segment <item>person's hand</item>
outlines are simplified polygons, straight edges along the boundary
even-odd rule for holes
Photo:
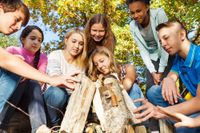
[[[178,103],[178,98],[182,97],[181,96],[176,86],[176,84],[174,80],[169,77],[167,77],[163,79],[162,86],[162,95],[164,100],[169,102],[169,104],[174,105],[176,103]]]
[[[162,73],[157,73],[153,72],[152,75],[154,82],[156,85],[159,85],[161,81]]]
[[[133,109],[133,113],[135,113],[136,119],[137,119],[141,122],[145,121],[152,117],[157,118],[155,119],[163,118],[166,116],[164,115],[157,110],[156,106],[155,106],[149,102],[148,101],[148,100],[144,98],[139,98],[141,99],[137,99],[132,102],[142,102],[143,104],[139,107],[134,110]]]
[[[182,114],[178,113],[175,114],[177,118],[178,117],[180,120],[181,118],[181,121],[174,124],[174,125],[176,128],[181,127],[186,127],[193,128],[198,126],[200,125],[196,124],[196,122],[194,118],[191,118]]]
[[[176,113],[173,112],[168,109],[163,107],[157,106],[159,112],[162,112],[160,113],[167,115],[165,116],[172,120],[176,122],[182,121],[177,117],[176,118]]]
[[[176,122],[178,122],[173,125],[177,128],[180,127],[186,127],[193,128],[198,126],[200,125],[196,124],[197,123],[194,118],[191,118],[182,114],[178,113],[175,113],[168,110],[162,107],[159,107],[158,105],[158,110],[163,113],[170,119]]]
[[[51,77],[51,81],[48,83],[51,84],[53,86],[57,86],[72,89],[70,90],[74,90],[76,83],[80,82],[80,78],[79,80],[76,76],[81,73],[79,72],[81,71],[74,71],[66,75],[60,76],[55,76]]]

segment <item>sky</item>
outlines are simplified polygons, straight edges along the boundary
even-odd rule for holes
[[[42,30],[44,34],[44,43],[48,43],[47,42],[59,40],[59,38],[57,34],[58,33],[55,33],[51,30],[49,26],[44,24],[42,21],[43,20],[40,20],[36,22],[34,20],[30,19],[27,25],[35,25],[42,29]],[[19,31],[14,34],[18,39],[21,33],[24,28],[23,26]]]

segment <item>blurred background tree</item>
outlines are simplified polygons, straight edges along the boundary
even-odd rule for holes
[[[1,37],[0,42],[0,46],[4,48],[11,46],[14,46],[12,45],[17,46],[18,44],[18,39],[14,36],[8,36],[1,34],[0,35],[0,39]]]
[[[54,42],[48,42],[44,44],[45,51],[49,51],[57,49],[62,47],[60,40],[61,41],[67,30],[73,27],[84,27],[88,19],[94,14],[101,13],[106,14],[110,21],[112,28],[117,40],[117,45],[115,51],[115,57],[119,63],[125,63],[129,62],[133,63],[140,68],[144,68],[144,65],[139,54],[137,47],[132,39],[131,34],[129,28],[129,24],[131,19],[128,13],[129,11],[127,5],[125,4],[125,0],[23,0],[27,4],[31,11],[31,16],[34,21],[39,21],[41,18],[45,25],[48,25],[53,31],[59,35],[59,40]],[[171,19],[175,19],[180,21],[184,24],[188,31],[191,31],[191,37],[196,43],[200,44],[200,13],[200,2],[197,0],[152,0],[151,3],[152,8],[162,7],[166,12],[170,20]],[[4,47],[9,45],[4,45],[0,45]]]

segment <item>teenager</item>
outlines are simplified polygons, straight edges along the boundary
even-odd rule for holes
[[[10,118],[12,118],[13,114],[13,110],[14,108],[9,105],[4,106],[6,101],[10,100],[10,102],[18,107],[21,99],[21,106],[28,110],[27,111],[30,117],[30,121],[32,129],[32,132],[35,133],[38,127],[42,125],[42,124],[46,124],[46,115],[44,109],[44,105],[41,88],[42,82],[41,84],[36,81],[31,80],[27,79],[24,79],[14,74],[9,72],[2,69],[1,72],[1,79],[3,83],[1,86],[2,89],[0,91],[2,101],[3,100],[0,105],[1,109],[1,119],[3,119],[2,125],[3,123],[4,125],[8,124]],[[22,32],[20,36],[20,40],[22,45],[22,47],[18,47],[12,46],[8,47],[7,50],[8,52],[13,54],[14,55],[19,56],[24,59],[24,61],[40,71],[44,73],[46,72],[47,58],[45,54],[41,53],[40,48],[41,50],[41,45],[43,41],[44,37],[42,30],[39,27],[35,26],[27,26]]]
[[[48,57],[47,74],[51,76],[68,75],[68,74],[78,70],[79,71],[84,72],[86,68],[87,54],[87,47],[84,32],[80,30],[75,28],[68,31],[63,41],[64,45],[64,49],[62,50],[58,50],[51,52],[49,56]],[[47,105],[47,109],[50,120],[50,127],[54,126],[59,125],[63,117],[61,112],[64,112],[66,106],[69,98],[73,90],[67,87],[68,88],[63,88],[51,86],[50,85],[44,93],[44,98]]]
[[[111,29],[110,23],[109,22],[105,15],[101,14],[96,14],[90,18],[87,22],[86,26],[85,27],[85,31],[86,39],[88,46],[88,57],[96,47],[102,46],[106,47],[111,51],[114,53],[114,50],[116,42],[115,37]]]
[[[144,121],[151,117],[162,118],[166,117],[166,115],[159,111],[154,105],[164,106],[168,110],[174,112],[181,113],[186,115],[190,115],[190,117],[194,117],[199,116],[199,111],[200,109],[198,105],[200,101],[200,84],[199,86],[200,80],[200,60],[199,62],[200,47],[193,43],[189,41],[187,37],[187,33],[184,27],[180,23],[176,22],[168,22],[160,24],[157,28],[159,37],[163,47],[170,55],[176,55],[173,65],[170,72],[167,76],[163,81],[161,86],[153,86],[149,89],[147,93],[150,103],[144,99],[137,100],[143,102],[143,106],[140,107],[133,112],[137,112],[143,110],[142,114],[137,115],[137,117]],[[184,101],[180,95],[176,86],[176,82],[180,77],[187,89],[193,96],[190,100]],[[176,132],[186,133],[199,132],[200,128],[176,128]],[[155,105],[150,104],[152,103]]]
[[[153,85],[159,85],[162,80],[168,73],[170,69],[171,65],[170,61],[168,61],[168,54],[162,47],[159,41],[158,36],[156,30],[156,26],[161,23],[168,21],[168,19],[163,9],[159,8],[154,9],[150,9],[150,0],[126,0],[126,2],[129,8],[130,12],[130,14],[133,19],[130,24],[130,29],[134,40],[139,49],[142,59],[147,68],[146,75],[146,90],[147,90]]]
[[[89,59],[89,65],[88,76],[94,81],[96,81],[100,75],[106,76],[107,75],[113,74],[117,76],[116,77],[123,86],[124,89],[128,92],[130,96],[133,100],[135,99],[144,97],[141,90],[137,84],[135,83],[136,77],[136,75],[134,67],[131,65],[125,64],[127,65],[121,65],[119,70],[115,62],[115,60],[111,51],[104,47],[98,47],[100,48],[96,48],[92,53]],[[136,103],[135,102],[136,106],[140,106],[140,103]]]
[[[0,67],[17,74],[30,79],[39,80],[39,81],[48,83],[54,86],[60,86],[58,85],[64,86],[62,85],[67,86],[71,88],[74,88],[73,84],[69,83],[66,79],[70,79],[76,81],[78,81],[69,75],[57,77],[50,77],[45,74],[43,74],[32,67],[19,58],[12,55],[7,52],[2,48],[0,46]],[[30,14],[28,9],[26,5],[20,0],[0,0],[0,32],[4,34],[11,34],[17,31],[22,27],[20,26],[25,26],[28,22]]]

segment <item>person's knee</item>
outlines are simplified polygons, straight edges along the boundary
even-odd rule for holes
[[[147,92],[146,95],[148,99],[150,102],[154,100],[151,99],[155,99],[156,96],[160,96],[161,94],[161,86],[156,85],[152,86]]]
[[[68,95],[60,88],[56,87],[51,87],[46,90],[48,91],[44,93],[44,98],[46,103],[51,105],[52,106],[60,108],[63,107],[66,103],[68,99]]]
[[[133,85],[129,93],[129,94],[132,99],[143,98],[144,97],[142,92],[139,86],[135,83],[134,85],[133,83]]]

